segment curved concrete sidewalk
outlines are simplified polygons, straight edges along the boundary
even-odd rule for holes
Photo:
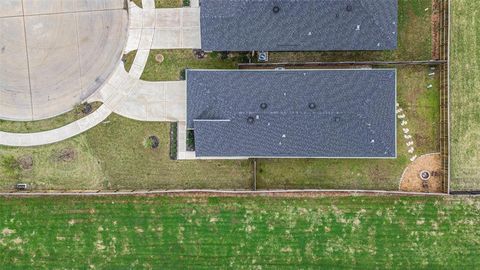
[[[0,145],[23,147],[45,145],[61,141],[73,137],[95,126],[105,120],[110,115],[112,111],[105,106],[102,106],[94,112],[86,117],[59,128],[43,132],[29,133],[12,133],[0,131]]]
[[[87,99],[87,101],[100,101],[105,103],[93,113],[81,119],[60,128],[48,131],[33,133],[13,133],[0,131],[0,145],[23,147],[51,144],[70,138],[82,133],[102,122],[113,112],[126,117],[141,121],[178,121],[180,126],[185,124],[186,112],[186,86],[185,81],[157,82],[148,82],[139,80],[147,61],[149,53],[151,48],[165,49],[176,48],[183,48],[183,39],[174,44],[162,40],[165,35],[188,32],[192,29],[199,32],[199,8],[187,8],[154,10],[154,0],[143,0],[143,10],[131,2],[129,4],[130,11],[129,16],[130,23],[127,44],[125,51],[138,50],[131,69],[127,74],[122,61],[118,64],[110,78],[97,92]],[[180,144],[179,149],[179,156],[189,155],[184,153],[186,132],[182,127],[179,131]],[[187,48],[200,47],[199,38],[194,35],[192,39],[193,43],[188,45]],[[159,42],[153,42],[155,33]],[[173,18],[177,18],[173,24],[169,21]],[[162,31],[166,29],[174,32]]]

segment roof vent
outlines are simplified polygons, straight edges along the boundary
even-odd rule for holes
[[[280,7],[276,6],[273,7],[273,12],[276,13],[278,13],[280,11]]]
[[[247,123],[252,124],[254,123],[254,117],[250,116],[247,118]]]
[[[352,5],[347,5],[346,8],[347,11],[350,12],[354,9],[353,8]]]
[[[260,108],[264,110],[268,107],[267,103],[261,103],[260,106]]]
[[[315,109],[316,108],[316,104],[312,102],[313,103],[309,103],[308,106],[310,109]]]

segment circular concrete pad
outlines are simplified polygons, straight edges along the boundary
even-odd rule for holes
[[[128,17],[125,0],[0,0],[0,119],[17,120],[21,121],[45,119],[66,112],[95,92],[99,87],[103,85],[118,64],[127,39]]]

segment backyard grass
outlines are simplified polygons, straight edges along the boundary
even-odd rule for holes
[[[16,121],[0,120],[0,131],[20,133],[28,133],[44,131],[53,129],[58,128],[73,122],[85,116],[85,115],[82,111],[82,105],[78,105],[78,106],[69,112],[63,114],[55,117],[44,120],[34,121]],[[91,102],[92,108],[92,112],[101,106],[102,102]]]
[[[0,189],[11,189],[15,183],[27,183],[35,190],[46,189],[178,189],[200,188],[235,189],[249,189],[252,183],[249,161],[221,160],[217,161],[209,160],[176,161],[170,159],[169,154],[170,149],[169,142],[170,123],[155,123],[141,122],[124,118],[117,115],[112,115],[104,122],[83,134],[62,142],[45,146],[22,148],[6,147],[0,146]],[[143,142],[149,135],[156,135],[160,140],[160,148],[153,150],[144,147]],[[30,160],[29,164],[25,164],[25,160]]]
[[[205,69],[233,69],[237,68],[237,63],[245,60],[242,54],[231,54],[228,58],[222,59],[222,53],[207,53],[204,59],[197,59],[192,50],[184,49],[180,49],[178,50],[151,50],[145,69],[141,77],[142,80],[153,81],[173,81],[182,79],[183,71],[188,68]],[[159,63],[154,59],[157,54],[162,54],[164,58],[163,62]]]
[[[475,198],[419,197],[373,197],[355,196],[347,197],[294,198],[248,197],[244,198],[168,197],[75,197],[3,198],[0,207],[0,263],[4,269],[334,269],[475,269],[480,262],[480,233],[478,229],[480,200]]]
[[[451,45],[450,49],[451,77],[451,101],[450,99],[451,127],[451,190],[480,190],[480,109],[480,31],[480,21],[477,19],[480,14],[478,7],[478,2],[466,0],[456,0],[451,2]]]
[[[403,137],[402,127],[399,120],[397,126],[397,159],[257,159],[257,189],[288,188],[361,189],[398,190],[399,182],[403,171],[409,163],[411,155],[407,151],[406,141]],[[422,66],[398,67],[397,76],[398,85],[397,94],[397,101],[406,113],[407,125],[413,138],[415,150],[415,155],[419,156],[424,154],[438,152],[439,105],[438,76],[429,76],[430,68]],[[432,84],[432,88],[427,89],[428,84]]]
[[[393,51],[369,51],[347,52],[272,52],[269,54],[270,62],[289,62],[342,61],[373,61],[428,60],[432,59],[432,29],[431,25],[432,5],[432,0],[398,0],[399,9],[398,30],[398,48]]]

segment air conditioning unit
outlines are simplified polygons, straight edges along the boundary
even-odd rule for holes
[[[264,51],[260,51],[259,53],[258,51],[258,61],[261,62],[267,62],[268,60],[268,52]]]

